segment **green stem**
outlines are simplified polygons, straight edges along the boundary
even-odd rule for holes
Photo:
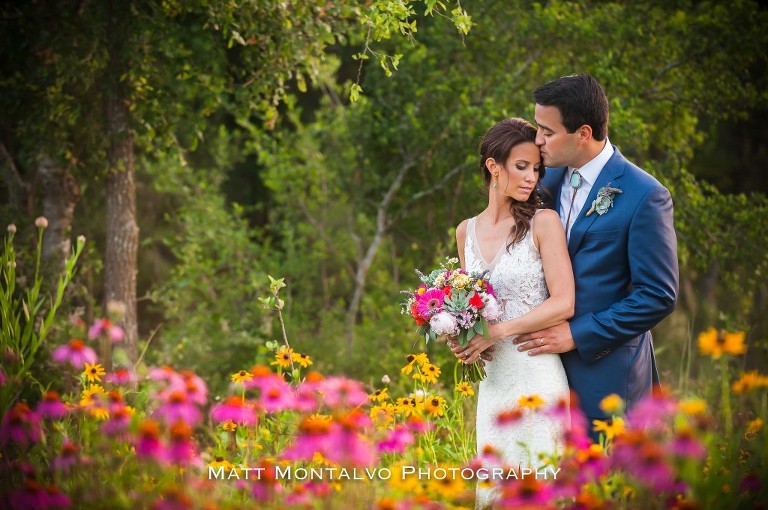
[[[732,438],[733,427],[732,412],[730,398],[730,389],[728,363],[728,359],[725,355],[720,358],[721,380],[721,387],[722,409],[725,422],[725,429],[727,441],[730,443]]]

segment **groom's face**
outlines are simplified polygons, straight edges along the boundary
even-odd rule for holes
[[[545,167],[557,167],[573,165],[578,158],[578,135],[574,133],[568,133],[562,121],[561,113],[557,107],[535,104],[535,120],[538,126],[536,144],[540,150]]]

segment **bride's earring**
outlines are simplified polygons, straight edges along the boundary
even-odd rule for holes
[[[493,189],[496,189],[497,187],[497,178],[494,178]]]

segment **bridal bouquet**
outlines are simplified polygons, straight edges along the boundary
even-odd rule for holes
[[[460,345],[465,346],[477,334],[488,335],[488,321],[499,317],[500,311],[492,286],[486,278],[488,272],[476,273],[468,273],[454,266],[459,262],[457,258],[450,258],[439,267],[428,274],[415,270],[422,282],[416,290],[409,289],[401,292],[409,296],[402,305],[401,314],[411,316],[419,328],[417,333],[424,338],[426,343],[439,337],[456,336]],[[483,363],[479,360],[470,365],[463,365],[464,371],[463,378],[474,382],[485,378]]]

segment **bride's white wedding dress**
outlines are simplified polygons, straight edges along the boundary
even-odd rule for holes
[[[526,467],[534,469],[544,466],[538,455],[549,455],[562,451],[562,432],[567,423],[541,412],[526,411],[520,420],[512,424],[499,425],[496,420],[499,413],[515,408],[522,397],[537,395],[543,399],[546,407],[569,395],[567,379],[559,354],[546,354],[531,356],[518,350],[512,342],[513,336],[496,342],[492,360],[485,364],[487,377],[479,384],[476,427],[478,453],[482,452],[486,445],[490,445],[508,467]],[[465,245],[465,268],[468,272],[490,270],[489,280],[493,287],[502,312],[496,323],[523,315],[545,301],[548,295],[540,254],[533,241],[533,221],[525,238],[507,249],[505,241],[492,261],[486,262],[479,248],[474,217],[468,223]],[[495,497],[494,491],[478,486],[476,508],[483,508],[492,503]]]

